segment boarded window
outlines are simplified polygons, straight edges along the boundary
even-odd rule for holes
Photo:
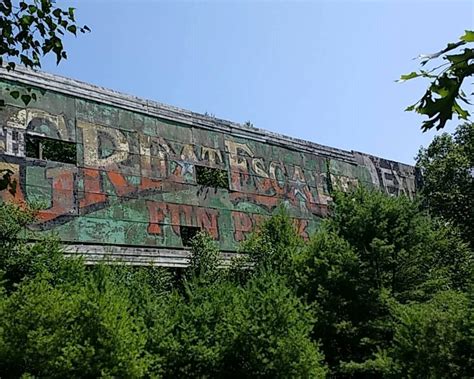
[[[36,136],[26,135],[26,156],[32,158],[72,164],[76,164],[76,145],[75,143],[57,140]]]
[[[229,189],[228,182],[228,172],[225,170],[203,166],[196,165],[196,180],[198,184],[209,187]]]
[[[201,228],[197,227],[187,226],[180,226],[180,233],[183,245],[183,246],[188,247],[191,245],[191,240],[200,232]]]

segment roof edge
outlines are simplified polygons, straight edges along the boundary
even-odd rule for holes
[[[244,125],[230,121],[209,116],[150,100],[143,99],[116,91],[54,74],[28,69],[22,66],[17,66],[15,70],[7,71],[4,67],[0,67],[0,78],[49,90],[67,95],[110,105],[115,107],[196,127],[230,134],[234,136],[285,147],[298,151],[338,159],[352,164],[356,164],[354,152],[322,145],[312,142],[257,128]]]

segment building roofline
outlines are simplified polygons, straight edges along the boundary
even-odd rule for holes
[[[199,128],[226,133],[236,137],[240,137],[287,148],[297,151],[341,160],[353,164],[357,164],[354,155],[355,151],[351,151],[335,148],[261,129],[206,115],[154,101],[141,98],[69,78],[36,70],[28,69],[22,66],[17,66],[15,70],[9,71],[0,66],[0,78],[52,91],[66,95],[76,97],[159,118]]]

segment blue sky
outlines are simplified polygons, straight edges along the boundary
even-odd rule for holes
[[[420,98],[427,84],[421,80],[402,84],[394,82],[400,75],[418,69],[418,62],[411,59],[419,54],[435,52],[463,34],[464,29],[474,29],[474,2],[450,0],[440,1],[403,0],[395,1],[198,1],[144,1],[83,0],[71,2],[77,9],[77,19],[91,28],[93,32],[65,41],[69,58],[58,66],[48,59],[43,66],[44,70],[137,96],[242,123],[249,120],[257,127],[343,149],[360,151],[411,164],[421,144],[427,145],[435,133],[421,133],[420,126],[423,118],[418,114],[403,112],[404,108]],[[457,123],[455,119],[446,130],[451,132]]]

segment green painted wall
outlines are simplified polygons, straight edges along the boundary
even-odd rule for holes
[[[379,188],[395,195],[402,193],[412,196],[415,190],[415,177],[413,167],[351,151],[352,161],[306,151],[282,144],[262,142],[228,133],[206,129],[62,94],[49,90],[38,91],[38,100],[27,107],[8,96],[7,89],[15,87],[14,83],[2,82],[0,88],[2,98],[6,99],[7,105],[0,113],[0,169],[11,169],[19,187],[14,198],[6,192],[2,193],[3,200],[40,201],[45,207],[32,229],[40,233],[53,232],[66,243],[157,248],[183,248],[179,226],[203,227],[218,241],[223,250],[234,251],[237,245],[261,220],[275,212],[280,205],[286,206],[302,236],[307,237],[314,232],[323,216],[327,214],[331,186],[348,189],[360,183]],[[73,142],[76,146],[76,165],[25,156],[25,141],[30,136]],[[196,180],[196,165],[227,170],[228,188],[215,188],[199,185]]]

